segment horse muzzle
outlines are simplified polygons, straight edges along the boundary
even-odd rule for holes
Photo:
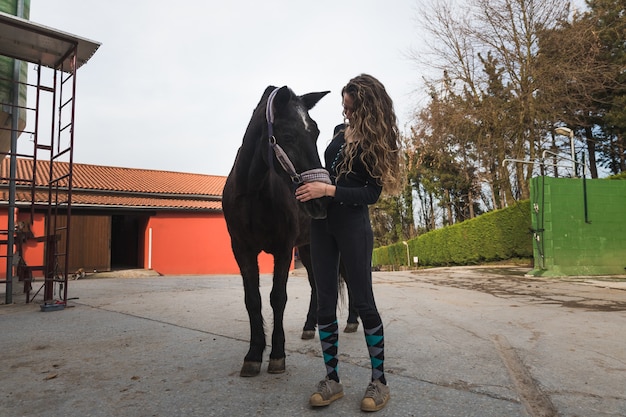
[[[328,207],[330,197],[323,197],[321,198],[313,199],[306,202],[300,203],[303,209],[307,215],[314,219],[322,219],[326,218],[327,214],[327,205]]]

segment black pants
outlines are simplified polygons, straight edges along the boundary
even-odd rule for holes
[[[371,264],[373,245],[373,235],[367,206],[331,203],[328,208],[327,219],[312,219],[311,236],[311,252],[313,269],[316,281],[318,300],[318,323],[327,324],[336,319],[336,314],[338,298],[338,283],[339,259],[340,255],[345,267],[346,281],[354,306],[363,320],[369,319],[380,320],[373,295]]]

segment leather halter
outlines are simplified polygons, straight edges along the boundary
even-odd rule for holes
[[[296,184],[307,183],[317,181],[323,182],[328,184],[332,184],[327,170],[322,168],[318,168],[305,171],[299,174],[297,173],[293,164],[287,155],[277,142],[274,133],[273,125],[274,119],[273,101],[277,93],[280,88],[276,88],[269,95],[266,107],[266,118],[268,126],[268,140],[270,145],[268,153],[270,166],[273,168],[273,156],[275,156],[285,171],[290,176],[292,183]]]

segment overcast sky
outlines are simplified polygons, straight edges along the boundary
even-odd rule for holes
[[[220,175],[228,175],[253,110],[268,85],[288,85],[298,94],[328,90],[332,91],[310,112],[322,131],[318,143],[321,153],[330,140],[334,126],[342,121],[340,89],[350,78],[364,72],[373,75],[383,82],[394,101],[402,132],[406,130],[421,95],[419,89],[421,77],[414,61],[409,58],[410,51],[419,48],[421,42],[416,16],[416,0],[317,0],[313,1],[273,0],[186,1],[144,0],[131,1],[31,0],[30,21],[98,42],[102,44],[90,61],[78,71],[76,104],[74,161],[80,163]]]

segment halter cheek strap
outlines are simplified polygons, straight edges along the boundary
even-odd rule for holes
[[[273,102],[276,95],[280,88],[275,88],[269,95],[266,107],[266,118],[268,126],[268,135],[270,139],[274,137],[273,129],[274,115]]]
[[[276,88],[269,95],[266,107],[266,118],[268,126],[268,140],[270,145],[268,149],[268,157],[270,166],[273,168],[273,156],[275,155],[282,167],[289,175],[294,184],[298,184],[318,181],[323,182],[328,184],[332,184],[327,170],[320,168],[313,169],[305,171],[300,174],[297,173],[293,164],[287,155],[277,142],[275,137],[273,128],[274,116],[273,102],[277,93],[280,88]]]

